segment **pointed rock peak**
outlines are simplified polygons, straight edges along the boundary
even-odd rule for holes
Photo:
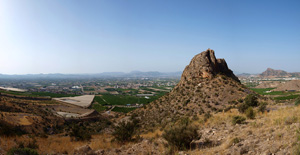
[[[220,73],[232,78],[237,81],[239,81],[238,79],[228,67],[226,61],[223,59],[216,59],[214,50],[210,49],[206,49],[208,50],[201,52],[203,53],[198,54],[193,58],[188,66],[186,66],[185,70],[184,70],[181,78],[181,82],[188,81],[196,81],[203,78],[211,78]]]

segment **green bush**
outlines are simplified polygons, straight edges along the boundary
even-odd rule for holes
[[[266,107],[267,103],[263,102],[261,103],[260,104],[258,108],[258,111],[263,112],[267,111],[266,110]]]
[[[249,107],[247,104],[243,103],[242,103],[237,106],[239,107],[237,107],[239,112],[244,113]]]
[[[7,153],[7,155],[38,155],[37,151],[33,149],[29,148],[14,148],[10,149]]]
[[[246,105],[254,107],[258,106],[258,100],[256,99],[258,99],[256,95],[254,94],[251,94],[247,95],[247,96],[244,101]]]
[[[164,130],[163,137],[163,138],[167,140],[170,145],[174,148],[178,149],[179,150],[185,150],[190,148],[190,143],[195,139],[200,138],[200,137],[197,131],[197,127],[189,124],[187,125],[183,123],[180,123]]]
[[[138,126],[138,121],[136,120],[132,120],[134,121],[127,121],[129,122],[124,121],[120,122],[117,126],[114,127],[114,130],[113,135],[117,141],[124,143],[124,142],[131,141],[136,132],[136,130]]]
[[[296,99],[295,104],[295,105],[299,105],[300,103],[300,96]]]
[[[233,125],[237,124],[241,124],[245,123],[246,118],[242,116],[234,116],[232,119],[232,123]]]
[[[256,118],[255,117],[255,113],[252,107],[249,107],[246,111],[245,113],[247,118],[252,119]]]
[[[239,112],[244,113],[245,113],[248,108],[251,107],[257,107],[258,105],[258,99],[256,95],[254,94],[251,94],[247,95],[247,96],[244,101],[244,103],[239,104],[238,108]]]
[[[79,124],[74,124],[71,129],[70,136],[75,138],[75,140],[83,141],[88,140],[92,139],[91,138],[91,133],[82,126],[77,125]]]

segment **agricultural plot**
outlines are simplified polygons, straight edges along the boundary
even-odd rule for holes
[[[89,105],[90,107],[94,98],[94,95],[81,95],[83,96],[70,97],[56,98],[52,98],[55,100],[70,104],[78,106],[85,108],[89,107]]]
[[[95,111],[99,112],[107,110],[107,107],[100,105],[102,104],[95,103],[92,105],[92,109],[97,110]]]
[[[279,101],[295,99],[298,97],[299,97],[299,92],[294,92],[278,91],[272,91],[271,90],[276,89],[274,88],[252,88],[250,89],[261,95],[268,95],[272,96],[273,99]],[[268,91],[272,92],[266,92]]]
[[[250,89],[261,95],[288,95],[293,94],[296,92],[292,92],[278,91],[272,91],[271,90],[276,89],[274,88],[252,88]],[[266,92],[268,91],[272,92]]]
[[[111,110],[117,112],[127,113],[136,109],[137,108],[126,108],[120,107],[116,107],[113,109]]]
[[[152,96],[147,99],[143,97],[132,96],[126,95],[114,95],[104,94],[106,95],[99,96],[95,96],[94,101],[95,101],[102,105],[121,105],[134,104],[138,103],[139,104],[147,104],[159,98],[161,96]]]
[[[295,99],[299,97],[299,95],[290,95],[286,96],[274,97],[275,100],[286,100]]]
[[[10,91],[0,90],[1,93],[5,93],[8,94],[21,96],[36,97],[45,97],[45,96],[53,98],[64,97],[72,97],[77,96],[79,95],[67,94],[60,94],[56,93],[44,92],[20,92]]]

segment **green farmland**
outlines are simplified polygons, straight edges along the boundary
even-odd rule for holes
[[[292,92],[278,91],[273,91],[269,93],[265,92],[268,91],[275,89],[276,88],[249,88],[252,90],[261,95],[288,95],[293,94],[296,92]]]
[[[127,113],[131,111],[137,109],[135,108],[127,108],[119,107],[115,107],[112,111],[118,112]]]

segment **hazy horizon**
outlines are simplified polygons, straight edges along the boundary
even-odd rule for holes
[[[107,72],[155,71],[162,72],[173,72],[182,71],[195,55],[209,48],[213,49],[217,58],[224,58],[230,69],[237,73],[260,73],[269,68],[284,70],[288,72],[299,72],[300,60],[300,30],[300,1],[255,1],[238,1],[234,0],[224,1],[153,1],[118,0],[112,1],[107,0],[95,1],[75,1],[67,0],[63,1],[55,0],[48,1],[28,0],[0,0],[0,74],[41,74],[55,73],[68,74],[91,74]]]

